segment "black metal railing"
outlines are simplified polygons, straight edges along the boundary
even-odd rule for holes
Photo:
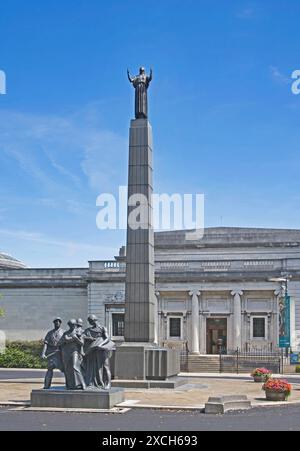
[[[256,367],[264,367],[275,373],[283,373],[284,367],[284,362],[285,354],[283,349],[277,349],[271,350],[268,348],[263,349],[247,347],[243,349],[227,350],[220,349],[219,355],[220,361],[220,373],[228,372],[243,373],[251,373]]]
[[[180,351],[180,368],[181,372],[188,372],[188,357],[189,353],[188,344],[189,343],[185,342],[183,344],[182,342],[182,347]]]

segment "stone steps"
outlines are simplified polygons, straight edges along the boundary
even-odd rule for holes
[[[213,356],[197,355],[189,355],[187,360],[188,362],[188,372],[193,373],[220,373],[220,357],[217,355]],[[270,362],[258,361],[254,358],[249,357],[246,359],[240,359],[238,372],[242,374],[250,374],[254,368],[262,366],[268,368],[273,371],[274,374],[280,372],[279,368],[271,364]],[[236,359],[229,355],[222,357],[222,373],[237,373],[237,364]]]
[[[220,369],[220,367],[219,356],[199,356],[189,355],[188,358],[188,371],[192,373],[218,373]]]

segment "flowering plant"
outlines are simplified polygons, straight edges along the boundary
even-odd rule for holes
[[[269,378],[263,386],[263,390],[265,391],[267,390],[279,393],[284,393],[287,397],[291,395],[292,387],[292,385],[288,383],[288,381],[281,379],[275,379]]]
[[[270,378],[272,374],[272,372],[265,368],[257,368],[252,372],[251,376],[254,377],[259,377],[261,376],[266,378]]]

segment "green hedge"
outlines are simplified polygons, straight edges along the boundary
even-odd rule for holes
[[[15,341],[6,343],[6,349],[4,353],[0,353],[0,368],[47,368],[47,361],[42,360],[40,357],[42,351],[43,345],[42,341],[25,342],[19,341]]]

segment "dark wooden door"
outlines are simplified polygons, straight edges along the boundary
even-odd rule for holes
[[[225,350],[227,347],[227,318],[207,318],[207,332],[206,336],[207,340],[207,354],[219,354],[218,340],[222,340],[222,346]]]

